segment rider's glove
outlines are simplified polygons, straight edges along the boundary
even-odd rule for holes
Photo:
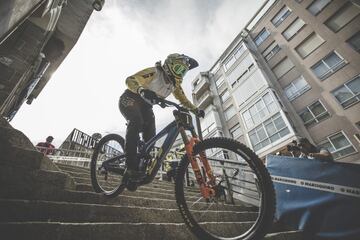
[[[147,102],[151,104],[156,104],[158,102],[158,98],[159,98],[156,94],[156,93],[148,89],[140,88],[139,87],[138,92],[143,99]]]
[[[197,108],[194,110],[194,114],[198,117],[200,118],[204,118],[205,114],[204,110]]]

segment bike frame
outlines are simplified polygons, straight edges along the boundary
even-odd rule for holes
[[[205,171],[204,176],[201,172],[201,168],[197,160],[196,156],[193,155],[193,148],[195,144],[200,142],[199,138],[192,123],[192,119],[190,115],[187,111],[182,111],[183,108],[176,104],[162,99],[164,105],[160,106],[166,106],[165,104],[174,106],[179,110],[174,110],[173,113],[175,120],[169,124],[152,138],[149,141],[145,142],[140,151],[140,156],[144,157],[149,154],[157,141],[164,136],[167,135],[163,143],[155,157],[146,168],[147,177],[139,185],[150,183],[155,177],[161,166],[161,164],[170,150],[180,132],[185,148],[186,154],[189,160],[198,184],[199,184],[202,196],[206,199],[215,196],[215,192],[212,187],[216,185],[215,177],[207,158],[205,152],[201,152],[198,154],[200,162]],[[105,164],[113,161],[124,156],[122,155],[104,161]],[[191,136],[189,139],[186,133],[186,129],[191,132]]]
[[[170,150],[177,137],[179,133],[179,132],[176,121],[174,121],[169,124],[152,138],[149,141],[145,142],[142,150],[146,150],[142,152],[139,153],[143,155],[148,154],[149,154],[156,142],[157,141],[164,136],[167,135],[163,143],[151,164],[147,166],[147,169],[146,169],[148,177],[144,180],[144,184],[152,181],[155,177],[157,173],[161,166],[162,161],[163,161]]]

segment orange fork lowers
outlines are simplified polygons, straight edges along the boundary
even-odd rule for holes
[[[200,156],[200,161],[202,164],[205,170],[206,174],[210,181],[206,182],[205,182],[204,178],[201,173],[199,165],[195,156],[193,156],[193,146],[200,141],[197,137],[192,137],[185,145],[186,152],[189,159],[197,181],[200,187],[200,191],[203,197],[208,201],[211,197],[215,196],[215,190],[211,187],[216,185],[215,184],[215,178],[212,171],[209,163],[207,158],[204,151],[199,154]]]

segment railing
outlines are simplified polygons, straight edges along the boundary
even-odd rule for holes
[[[328,70],[322,74],[317,77],[321,80],[323,80],[328,77],[334,73],[342,67],[347,63],[345,60],[346,59],[341,59],[340,61],[333,66],[327,66],[329,65],[325,63],[325,64],[328,68]],[[324,64],[324,60],[320,60],[323,62]]]
[[[222,184],[226,191],[230,189],[233,193],[232,197],[241,201],[255,206],[259,206],[260,202],[259,190],[257,188],[255,180],[255,175],[251,169],[246,162],[241,163],[239,160],[231,160],[214,156],[207,157],[211,161],[219,164],[212,165],[212,169],[216,176],[223,179]],[[227,172],[237,169],[240,171],[233,177],[229,174],[225,174],[225,170],[229,170]],[[189,172],[190,181],[192,180],[196,182],[195,177],[191,169]]]
[[[197,101],[199,105],[200,104],[207,98],[212,97],[211,93],[209,92],[204,93]]]
[[[54,148],[40,147],[36,146],[37,150],[43,153],[47,153],[46,156],[55,163],[67,164],[70,165],[83,167],[88,168],[91,160],[92,151],[81,151],[77,150],[59,149]]]
[[[212,164],[212,169],[215,174],[217,178],[221,179],[222,183],[221,184],[227,192],[232,192],[232,194],[228,194],[228,197],[240,200],[251,205],[259,206],[260,202],[259,190],[257,188],[255,180],[255,176],[253,172],[246,162],[239,162],[239,160],[233,160],[212,156],[207,159],[216,164]],[[185,183],[189,186],[196,183],[196,179],[190,165],[189,164],[187,175],[188,177],[185,178]],[[234,176],[228,173],[236,170],[234,169],[238,169],[238,173]],[[172,159],[170,160],[165,160],[164,162],[168,161],[169,162],[180,161],[180,159]],[[165,174],[165,171],[161,170],[161,175]],[[183,153],[176,153],[179,155],[183,155]]]
[[[212,156],[207,158],[216,164],[212,164],[213,171],[215,175],[223,180],[221,185],[230,192],[229,189],[234,193],[228,197],[237,199],[249,204],[257,206],[259,205],[259,195],[255,180],[254,174],[245,162],[243,163],[239,162],[239,160],[232,160]],[[38,151],[43,152],[48,151],[47,157],[55,163],[58,163],[88,168],[90,167],[91,156],[92,152],[88,151],[84,151],[60,149],[51,149],[44,147],[36,147]],[[181,158],[184,154],[183,152],[172,152],[169,154],[174,154],[174,157],[169,157],[164,161],[162,166],[158,172],[158,178],[164,180],[163,176],[167,173],[164,168],[166,162],[180,162]],[[190,165],[189,167],[185,179],[186,186],[191,186],[193,183],[196,184],[196,179]],[[225,174],[225,170],[235,171],[234,170],[239,168],[239,172],[233,177]],[[157,149],[152,153],[156,155]]]
[[[202,89],[209,86],[210,85],[209,83],[209,79],[208,81],[205,77],[201,77],[197,85],[193,87],[192,92],[194,92],[196,95],[200,90],[201,89]]]

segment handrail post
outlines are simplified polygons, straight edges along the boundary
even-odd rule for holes
[[[200,120],[198,116],[196,116],[196,123],[198,134],[199,139],[202,141],[203,139],[201,127]]]

